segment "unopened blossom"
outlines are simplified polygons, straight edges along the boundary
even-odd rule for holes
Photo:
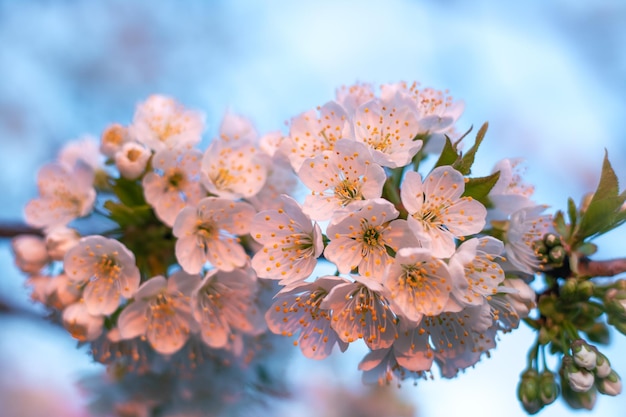
[[[577,366],[592,371],[596,366],[596,361],[597,357],[596,350],[582,339],[578,339],[573,341],[570,347],[572,352],[572,356]]]
[[[408,171],[401,186],[401,196],[402,202],[409,214],[408,221],[410,226],[417,236],[430,241],[433,255],[439,257],[449,257],[456,251],[455,239],[481,232],[485,225],[486,209],[481,203],[469,197],[462,197],[465,187],[464,179],[461,173],[449,166],[442,166],[434,169],[423,181],[419,172]]]
[[[152,159],[152,166],[153,170],[144,176],[142,183],[146,200],[154,209],[156,215],[162,222],[171,227],[174,223],[179,212],[188,205],[195,205],[205,194],[200,183],[200,169],[202,154],[199,150],[165,150],[155,153]]]
[[[207,345],[214,348],[223,348],[230,342],[235,332],[256,335],[266,330],[263,314],[259,309],[257,300],[258,284],[254,272],[248,269],[237,269],[228,272],[215,269],[208,272],[200,284],[194,289],[191,299],[192,311],[196,321],[199,325],[200,336]]]
[[[63,165],[52,163],[43,166],[38,173],[37,180],[40,197],[30,201],[25,208],[25,219],[28,224],[35,227],[48,227],[67,224],[76,218],[86,216],[92,209],[95,201],[96,193],[93,186],[94,172],[89,168],[82,165],[70,169]]]
[[[369,150],[361,143],[348,140],[340,140],[335,143],[333,150],[326,151],[311,159],[307,159],[297,174],[302,181],[313,193],[305,198],[304,212],[316,220],[329,220],[337,210],[358,201],[377,198],[381,197],[386,175],[382,167],[372,161]]]
[[[384,287],[377,281],[361,276],[352,276],[358,281],[339,284],[333,288],[320,305],[321,308],[332,310],[332,326],[342,341],[349,343],[362,338],[368,347],[373,350],[386,348],[392,345],[397,335],[394,315],[390,308]]]
[[[394,253],[403,247],[414,247],[420,244],[410,230],[405,220],[397,219],[399,213],[391,203],[381,198],[360,202],[353,205],[355,211],[346,212],[343,216],[335,218],[327,228],[327,235],[331,240],[324,252],[326,259],[335,264],[340,273],[349,273],[357,268],[359,274],[382,282],[386,267],[392,262],[392,256],[387,252],[390,248]]]
[[[118,241],[100,236],[89,236],[83,238],[66,253],[64,260],[64,269],[69,279],[77,285],[84,285],[83,297],[85,306],[88,312],[93,315],[109,315],[117,309],[120,303],[120,297],[131,298],[139,286],[140,280],[140,274],[135,262],[135,255]]]
[[[293,343],[299,346],[305,356],[314,359],[323,359],[330,355],[336,343],[343,352],[347,349],[347,342],[338,336],[332,326],[333,320],[330,309],[320,305],[334,287],[348,283],[345,279],[333,276],[323,276],[312,282],[298,282],[286,288],[277,294],[274,302],[265,315],[269,329],[274,333],[289,337],[297,335],[297,341]]]
[[[386,271],[384,284],[390,293],[389,297],[396,313],[413,322],[419,322],[424,315],[433,316],[440,314],[445,308],[452,290],[452,282],[447,265],[440,259],[432,256],[430,250],[422,248],[405,248],[398,250],[395,258]]]
[[[508,228],[505,238],[505,247],[507,259],[517,268],[521,271],[532,274],[542,269],[541,262],[534,244],[537,241],[542,239],[545,234],[553,231],[552,216],[549,214],[542,214],[548,206],[542,205],[522,208],[511,214]]]
[[[504,251],[504,246],[502,242],[490,236],[478,238],[473,238],[462,243],[450,259],[449,264],[452,276],[460,280],[463,285],[454,285],[453,294],[456,300],[462,304],[477,305],[484,303],[491,296],[498,292],[498,287],[505,277],[503,269],[496,261]]]
[[[63,260],[66,252],[80,240],[80,234],[74,229],[64,226],[56,226],[46,230],[45,236],[45,242],[49,257],[54,260]]]
[[[621,379],[615,371],[611,371],[608,376],[596,381],[595,382],[599,392],[606,395],[615,396],[619,395],[622,391],[622,384]]]
[[[130,339],[140,336],[145,336],[152,347],[158,352],[165,355],[170,355],[180,350],[196,327],[192,313],[190,296],[193,290],[199,283],[200,277],[187,274],[183,271],[178,271],[167,279],[161,276],[152,277],[141,285],[134,296],[134,301],[124,308],[118,319],[118,326],[120,334],[123,339]]]
[[[74,338],[81,342],[85,342],[95,340],[103,333],[104,316],[91,314],[84,302],[78,302],[68,306],[63,312],[62,317],[62,321],[63,325]]]
[[[334,149],[334,145],[339,139],[351,137],[350,125],[344,108],[337,103],[331,101],[316,110],[310,110],[291,119],[289,135],[283,141],[281,147],[284,154],[288,157],[295,172],[299,171],[306,159],[313,158],[325,151]]]
[[[215,139],[203,155],[201,166],[201,181],[205,188],[211,193],[224,198],[235,200],[241,198],[249,198],[257,194],[265,184],[268,173],[268,157],[255,146],[251,144],[220,140]]]
[[[199,142],[204,128],[204,115],[198,112],[187,109],[172,98],[160,95],[152,95],[145,101],[137,106],[133,121],[129,128],[129,133],[131,137],[154,151],[159,151],[164,149],[185,148],[190,148]]]
[[[115,123],[106,127],[101,136],[100,143],[100,152],[109,158],[113,158],[123,145],[130,140],[128,128],[117,123]]]
[[[422,148],[422,140],[414,140],[418,132],[417,117],[413,107],[408,102],[395,98],[384,101],[377,99],[364,104],[356,111],[354,123],[355,139],[364,144],[371,150],[374,161],[382,166],[393,168],[409,165],[414,155]]]
[[[599,378],[605,378],[611,373],[612,369],[609,361],[607,357],[601,353],[597,352],[596,362],[596,366],[594,371],[596,376]]]
[[[256,213],[252,206],[243,202],[234,202],[227,199],[208,197],[199,201],[197,206],[188,206],[181,210],[173,226],[173,234],[178,238],[175,249],[177,261],[185,271],[194,275],[201,271],[207,261],[217,268],[226,271],[230,271],[245,264],[248,258],[237,237],[248,233],[251,221]]]
[[[50,260],[44,239],[36,235],[22,234],[24,235],[19,235],[12,239],[11,244],[15,259],[15,263],[20,270],[29,274],[34,274],[40,271]]]
[[[149,159],[152,154],[150,150],[138,142],[125,142],[114,155],[114,161],[122,177],[131,180],[137,179],[145,172]]]
[[[282,285],[307,278],[313,271],[317,263],[317,259],[322,253],[324,249],[321,230],[317,223],[313,223],[309,217],[303,213],[299,204],[289,196],[282,196],[283,209],[262,211],[255,216],[250,227],[250,233],[253,238],[264,246],[252,258],[251,264],[259,276],[263,278],[280,279]]]

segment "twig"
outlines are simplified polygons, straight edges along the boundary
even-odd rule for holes
[[[578,270],[580,275],[592,277],[610,277],[626,272],[626,258],[622,258],[602,261],[593,261],[587,258],[583,258],[579,261]]]
[[[40,229],[33,228],[22,223],[0,223],[0,238],[12,238],[22,234],[32,234],[42,236],[44,235]]]

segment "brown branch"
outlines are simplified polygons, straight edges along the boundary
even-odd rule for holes
[[[579,274],[583,276],[596,277],[610,277],[626,272],[626,258],[622,258],[602,261],[593,261],[587,258],[584,258],[579,261],[578,270]]]
[[[12,238],[22,234],[32,234],[40,236],[43,236],[42,230],[34,228],[21,223],[0,223],[0,238]]]

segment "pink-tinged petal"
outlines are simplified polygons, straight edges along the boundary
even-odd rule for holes
[[[332,198],[328,195],[319,195],[306,195],[303,207],[303,212],[315,220],[321,221],[330,219],[336,211],[343,207],[336,199]]]
[[[368,164],[365,172],[363,175],[363,183],[361,189],[364,199],[371,199],[380,198],[382,195],[382,190],[387,177],[383,168],[379,165],[373,162]]]
[[[393,347],[395,356],[399,365],[411,371],[417,372],[430,370],[435,355],[429,343],[429,335],[420,328],[416,328],[408,331],[399,332],[399,336]]]
[[[455,203],[449,206],[448,210],[444,216],[444,223],[449,230],[456,236],[466,236],[478,233],[482,230],[485,225],[485,221],[487,212],[485,207],[479,202],[468,197],[466,197],[459,200]]]
[[[119,305],[120,293],[116,282],[105,278],[102,278],[89,282],[86,286],[83,293],[83,298],[89,314],[96,315],[110,315],[116,310]]]
[[[361,244],[353,239],[345,238],[339,237],[341,238],[334,239],[329,243],[324,252],[326,259],[335,264],[341,273],[349,273],[359,265],[362,259]]]
[[[200,275],[196,274],[190,274],[182,270],[176,272],[170,276],[167,282],[167,292],[171,294],[181,294],[187,296],[191,295],[194,289],[200,285],[201,279]]]
[[[188,326],[184,319],[178,315],[176,314],[169,317],[156,319],[155,315],[153,315],[146,332],[146,336],[151,346],[158,352],[164,355],[170,355],[180,350],[189,338],[190,331]]]
[[[243,266],[247,261],[247,256],[241,245],[235,240],[231,238],[207,242],[207,249],[208,261],[217,268],[224,271],[232,271],[234,268]]]
[[[449,166],[442,166],[434,169],[427,177],[424,181],[423,189],[427,200],[431,200],[435,197],[438,197],[443,200],[449,200],[453,201],[460,198],[464,191],[464,180],[463,176],[460,172]]]
[[[131,339],[145,334],[147,329],[148,322],[147,318],[149,306],[150,305],[146,302],[138,300],[125,306],[118,319],[118,328],[122,339]]]
[[[175,237],[181,238],[186,236],[190,236],[194,232],[197,225],[198,219],[197,212],[195,207],[186,207],[180,211],[175,221],[173,228],[173,233]]]
[[[84,303],[79,302],[70,305],[63,311],[62,318],[63,325],[74,338],[81,342],[87,342],[97,339],[103,332],[104,317],[102,316],[89,314]]]
[[[179,238],[176,243],[175,248],[176,257],[178,262],[187,273],[194,274],[200,273],[207,260],[206,252],[203,248],[199,246],[195,237],[191,236],[192,237]]]
[[[136,293],[134,298],[137,300],[142,300],[146,301],[154,297],[167,287],[167,281],[165,277],[161,276],[155,276],[143,283]]]
[[[401,186],[401,201],[409,214],[421,212],[424,200],[424,194],[421,175],[416,172],[410,171],[406,173]]]

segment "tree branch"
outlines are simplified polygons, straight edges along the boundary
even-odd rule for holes
[[[593,261],[587,258],[583,258],[579,261],[578,270],[580,275],[592,277],[610,277],[626,272],[626,258],[622,258],[602,261]]]
[[[22,223],[0,223],[0,238],[12,238],[22,234],[32,234],[40,236],[44,236],[40,229],[33,228]]]

